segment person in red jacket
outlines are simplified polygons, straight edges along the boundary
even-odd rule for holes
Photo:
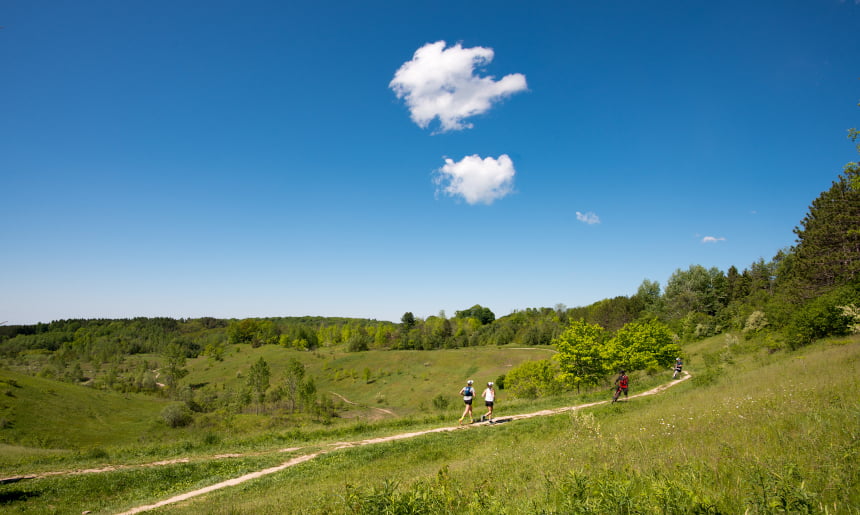
[[[622,392],[627,400],[628,392],[629,379],[625,372],[625,370],[621,370],[619,377],[615,380],[616,390],[612,402],[616,402]]]

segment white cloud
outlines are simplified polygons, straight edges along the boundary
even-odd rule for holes
[[[463,48],[459,43],[447,49],[444,40],[422,46],[414,54],[412,60],[404,63],[397,71],[389,86],[399,98],[404,99],[410,110],[412,120],[421,128],[426,128],[434,118],[440,119],[440,132],[470,128],[472,124],[464,123],[463,119],[488,111],[493,103],[513,94],[527,89],[525,76],[518,73],[507,75],[496,82],[491,76],[481,77],[474,74],[475,68],[490,63],[495,55],[492,49],[483,47]]]
[[[504,154],[497,159],[489,157],[483,159],[477,155],[466,156],[459,163],[446,158],[444,166],[436,171],[437,175],[434,180],[438,187],[437,192],[442,192],[451,196],[461,196],[469,204],[483,203],[489,204],[510,194],[513,190],[513,182],[515,171],[513,163],[508,155]]]
[[[600,224],[600,219],[596,214],[592,212],[582,213],[577,210],[576,215],[577,220],[585,223],[590,225],[593,224]]]
[[[702,243],[715,243],[720,241],[724,241],[727,239],[723,237],[706,236],[702,239]]]

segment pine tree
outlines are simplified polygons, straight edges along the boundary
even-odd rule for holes
[[[840,175],[830,188],[813,201],[808,213],[801,222],[801,226],[794,229],[798,241],[793,249],[795,256],[792,269],[793,279],[792,283],[800,300],[808,299],[837,287],[860,279],[860,187],[860,168],[854,163],[845,167],[845,173]]]

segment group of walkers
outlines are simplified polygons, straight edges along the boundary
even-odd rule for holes
[[[476,391],[473,386],[473,380],[468,380],[466,385],[461,389],[459,393],[463,398],[465,408],[463,413],[459,420],[459,424],[462,425],[465,418],[469,416],[469,424],[474,422],[472,404]],[[488,382],[487,387],[482,394],[487,408],[487,413],[481,416],[481,421],[486,420],[493,424],[493,410],[495,395],[494,382]],[[626,371],[622,369],[615,381],[613,389],[615,390],[612,401],[614,404],[623,393],[626,400],[628,398],[629,378],[626,373]],[[673,369],[673,380],[681,374],[683,366],[682,358],[677,357]]]
[[[469,423],[474,423],[474,418],[472,408],[472,402],[475,396],[475,390],[473,386],[473,380],[468,380],[466,385],[461,389],[459,393],[463,398],[465,408],[463,413],[459,420],[459,424],[461,425],[468,414],[469,419]],[[487,409],[487,413],[481,416],[481,421],[487,420],[490,424],[494,423],[493,418],[493,411],[495,396],[494,382],[488,382],[487,386],[482,395]]]

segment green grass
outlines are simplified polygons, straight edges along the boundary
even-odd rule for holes
[[[327,427],[281,429],[249,434],[197,436],[187,441],[107,449],[112,463],[141,463],[156,456],[191,456],[191,462],[157,467],[140,467],[83,476],[58,476],[0,485],[0,510],[25,513],[114,513],[286,461],[292,456],[330,451],[314,459],[253,481],[159,509],[155,513],[492,513],[860,513],[860,477],[856,465],[860,456],[860,404],[856,399],[860,378],[860,337],[824,342],[793,352],[771,353],[722,336],[686,347],[687,368],[695,378],[655,396],[571,412],[333,451],[330,444],[454,424],[461,408],[459,402],[445,412],[419,413],[370,423],[354,422]],[[409,382],[424,369],[456,368],[426,382],[445,390],[456,389],[470,368],[492,354],[492,370],[481,375],[497,374],[508,365],[503,349],[464,349],[471,353],[451,351],[415,352],[394,356],[367,354],[368,360],[391,360],[388,379],[393,391],[411,392]],[[606,388],[583,395],[531,401],[501,399],[500,416],[608,398]],[[361,367],[363,353],[345,355],[322,353],[314,367],[321,371]],[[632,394],[669,379],[669,370],[655,375],[638,374],[631,377]],[[360,400],[370,397],[363,380],[341,379],[340,394]],[[396,394],[389,405],[405,410],[429,392]],[[210,460],[205,457],[229,451],[245,453],[244,457]],[[40,467],[31,463],[18,468],[19,473]],[[299,447],[288,453],[278,452],[285,447]]]
[[[205,358],[190,360],[187,367],[191,372],[184,382],[194,384],[222,384],[230,388],[236,388],[244,384],[250,367],[261,357],[268,363],[272,375],[270,382],[272,386],[283,383],[286,365],[292,357],[305,364],[307,375],[314,377],[318,392],[327,395],[343,405],[346,417],[369,416],[368,408],[383,408],[395,412],[396,416],[422,415],[432,408],[432,399],[439,394],[448,395],[453,403],[458,401],[457,394],[468,378],[480,385],[492,381],[524,361],[546,359],[554,353],[550,348],[520,349],[500,347],[469,348],[431,351],[381,351],[377,350],[355,353],[344,352],[341,348],[325,348],[310,352],[298,351],[277,346],[264,346],[254,349],[247,345],[236,345],[223,362],[212,362]],[[334,393],[342,395],[358,405],[343,403]],[[365,369],[370,370],[370,381],[365,380]],[[374,418],[380,417],[377,409]]]
[[[20,453],[23,448],[34,448],[33,452],[40,454],[46,449],[84,449],[97,446],[109,446],[124,443],[136,442],[143,435],[157,440],[165,433],[156,423],[160,412],[166,404],[163,400],[140,395],[124,395],[113,392],[105,392],[66,383],[28,376],[9,371],[0,371],[0,441],[18,448]]]
[[[188,361],[189,374],[183,383],[238,389],[251,365],[263,356],[272,371],[271,386],[276,387],[283,379],[283,372],[290,358],[299,359],[316,382],[320,395],[340,394],[355,404],[338,401],[341,407],[339,415],[329,427],[300,418],[296,421],[267,415],[215,413],[199,415],[193,427],[169,429],[159,415],[169,401],[158,397],[102,391],[0,369],[0,474],[0,478],[53,468],[90,467],[119,460],[135,463],[213,452],[255,452],[274,445],[290,446],[360,434],[380,435],[411,428],[431,427],[445,420],[456,420],[462,408],[457,394],[468,373],[476,370],[475,381],[493,380],[516,364],[529,359],[542,359],[553,353],[548,349],[527,350],[498,348],[458,349],[428,352],[404,351],[348,353],[339,348],[328,348],[313,352],[302,352],[275,346],[250,347],[242,344],[220,363],[201,358]],[[443,393],[450,401],[447,411],[433,408],[432,398]],[[364,368],[371,370],[370,382],[364,379]],[[504,406],[506,397],[502,392],[498,401]]]
[[[860,343],[821,344],[796,353],[738,353],[709,384],[698,387],[690,380],[658,396],[637,399],[627,404],[604,405],[586,411],[527,420],[447,434],[428,435],[413,440],[340,451],[229,491],[218,492],[176,506],[161,508],[158,513],[279,513],[286,505],[291,513],[382,513],[375,510],[383,504],[391,512],[542,513],[803,513],[858,513],[860,494],[856,466],[860,445],[860,408],[856,400],[860,365]],[[722,342],[713,340],[701,352],[718,352]],[[705,361],[699,353],[690,360],[693,364]]]

